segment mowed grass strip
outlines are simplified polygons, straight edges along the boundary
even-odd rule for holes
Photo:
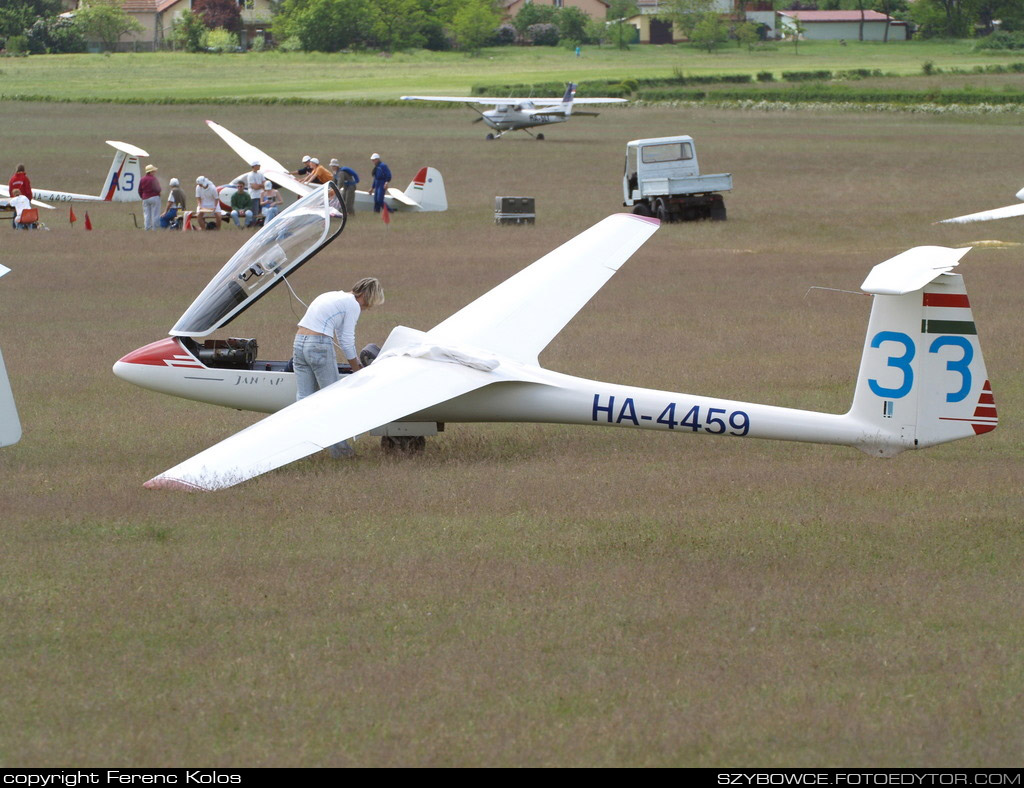
[[[247,234],[231,229],[205,235],[134,231],[131,206],[88,206],[94,232],[68,226],[66,207],[45,216],[50,232],[3,233],[0,338],[26,432],[21,443],[0,451],[2,521],[0,761],[4,766],[161,765],[744,765],[979,766],[1020,761],[1022,667],[1020,493],[1024,385],[1018,295],[1024,271],[1018,248],[977,248],[962,264],[1003,424],[989,435],[883,461],[843,448],[552,425],[451,425],[416,458],[391,460],[364,437],[352,463],[312,457],[220,494],[184,495],[144,491],[142,481],[260,418],[134,389],[109,373],[117,357],[163,335]],[[149,150],[162,178],[227,180],[246,168],[201,122],[210,115],[288,164],[307,152],[360,164],[375,150],[387,158],[400,188],[428,162],[444,173],[451,208],[441,215],[356,216],[340,239],[291,279],[302,298],[378,274],[389,300],[360,320],[358,342],[381,341],[395,324],[427,328],[621,205],[621,162],[626,139],[682,132],[694,134],[705,171],[734,173],[728,222],[663,226],[543,353],[542,364],[568,373],[642,386],[837,412],[849,406],[871,303],[865,296],[809,289],[813,284],[855,291],[871,266],[913,245],[1024,240],[1014,220],[985,225],[933,226],[936,219],[1011,202],[1024,166],[1015,123],[1002,119],[644,110],[607,113],[554,128],[543,143],[513,138],[487,144],[470,116],[443,110],[266,108],[254,119],[242,108],[122,108],[28,104],[7,140],[38,185],[95,192],[110,161],[102,139],[124,138]],[[300,306],[280,288],[218,335],[257,337],[265,358],[286,358]],[[493,200],[499,194],[535,196],[539,220],[534,227],[494,227]]]
[[[1014,52],[974,51],[971,41],[855,42],[817,41],[800,43],[798,50],[786,44],[767,44],[752,51],[731,45],[710,54],[688,46],[634,46],[627,50],[585,45],[579,58],[567,47],[504,47],[484,49],[479,56],[421,51],[387,54],[373,52],[311,53],[274,52],[237,54],[136,53],[77,55],[41,55],[0,60],[0,96],[35,96],[74,101],[100,100],[141,101],[236,99],[393,100],[408,94],[468,95],[472,86],[578,82],[585,96],[587,80],[669,77],[678,72],[693,76],[728,73],[749,74],[772,70],[778,79],[783,71],[878,69],[890,74],[919,75],[926,60],[940,69],[972,69],[978,66],[1003,65],[1021,60]]]

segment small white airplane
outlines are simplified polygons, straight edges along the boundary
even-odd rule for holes
[[[432,167],[422,167],[404,192],[392,187],[387,190],[385,201],[390,211],[404,210],[409,211],[434,212],[446,211],[448,206],[443,178],[438,170]],[[307,196],[320,188],[319,184],[306,184],[295,178],[285,166],[264,152],[217,123],[207,119],[206,124],[219,136],[247,163],[258,161],[262,164],[260,172],[271,181],[301,197]],[[357,210],[372,211],[374,202],[372,194],[365,191],[355,190],[355,206]],[[222,205],[228,204],[234,191],[233,182],[249,173],[243,173],[220,191]]]
[[[20,440],[22,433],[21,426],[9,379],[3,359],[2,353],[0,353],[0,447],[16,444]],[[0,278],[11,271],[6,266],[0,265]]]
[[[477,104],[496,107],[485,111],[470,107],[481,115],[472,122],[483,122],[498,133],[486,134],[487,141],[499,138],[511,131],[522,130],[539,140],[544,140],[544,133],[533,134],[528,129],[567,121],[573,115],[598,116],[597,112],[575,111],[573,106],[583,104],[611,104],[626,103],[627,99],[615,98],[575,98],[576,84],[570,82],[562,98],[500,98],[425,96],[402,96],[401,100],[432,101],[454,103]]]
[[[1024,215],[1024,202],[1020,203],[980,212],[970,214],[943,220],[936,223],[966,223],[987,221]],[[1018,200],[1024,201],[1024,188],[1015,194]]]
[[[164,339],[127,354],[114,365],[113,373],[144,388],[225,406],[273,413],[263,420],[147,481],[147,488],[210,490],[227,488],[362,433],[390,427],[392,435],[434,435],[445,422],[536,422],[628,427],[692,434],[750,437],[846,445],[882,457],[988,432],[997,426],[996,410],[962,276],[951,273],[967,249],[916,247],[874,267],[862,286],[874,299],[852,406],[848,414],[835,415],[587,380],[540,368],[537,355],[660,225],[656,219],[624,214],[610,216],[488,292],[427,332],[396,326],[371,365],[296,403],[295,382],[284,361],[258,361],[255,340],[198,340],[219,328],[339,234],[344,224],[331,219],[327,193],[303,198],[256,235],[224,267]]]
[[[33,187],[33,203],[46,208],[55,207],[36,200],[58,202],[135,202],[141,200],[138,190],[141,177],[139,158],[150,156],[146,151],[131,144],[119,141],[107,140],[107,144],[114,147],[116,151],[102,188],[98,195],[90,195]],[[7,186],[0,185],[0,197],[10,197]]]

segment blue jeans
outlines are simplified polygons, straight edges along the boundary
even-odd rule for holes
[[[340,379],[335,351],[332,338],[321,335],[312,335],[296,334],[293,345],[293,362],[297,388],[297,401],[302,399],[332,384]],[[350,456],[353,450],[350,443],[346,440],[328,447],[331,458]]]

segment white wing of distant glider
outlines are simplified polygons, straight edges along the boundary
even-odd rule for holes
[[[622,213],[608,218],[553,251],[426,333],[397,327],[375,363],[278,412],[150,480],[146,487],[207,490],[223,489],[306,456],[338,442],[490,384],[513,380],[536,380],[541,371],[536,365],[536,356],[658,227],[659,221]]]
[[[467,103],[498,106],[531,104],[535,106],[544,105],[555,105],[563,103],[563,98],[518,98],[512,97],[506,98],[467,97],[425,96],[401,96],[401,100],[433,101],[455,103]],[[574,98],[572,104],[602,104],[627,103],[627,99],[617,98]]]
[[[1020,203],[986,211],[979,212],[943,220],[937,223],[966,223],[988,221],[1024,215],[1024,202]]]
[[[305,197],[314,191],[315,186],[303,183],[290,174],[288,168],[260,149],[244,140],[229,130],[213,121],[207,119],[206,124],[219,136],[247,163],[254,161],[260,161],[262,174],[274,182],[301,197]]]

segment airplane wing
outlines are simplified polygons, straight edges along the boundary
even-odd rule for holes
[[[659,220],[630,214],[616,214],[605,219],[548,254],[433,328],[427,335],[430,342],[460,343],[486,349],[526,363],[537,364],[537,356],[559,332],[628,259],[659,228]]]
[[[1024,202],[1017,204],[961,216],[943,220],[936,223],[965,223],[987,221],[1024,215]]]
[[[30,201],[33,205],[51,210],[55,209],[55,206],[46,203],[38,200],[34,199]],[[8,187],[4,186],[0,186],[0,198],[6,199],[10,197]]]
[[[307,196],[315,190],[315,186],[303,183],[290,174],[288,168],[260,149],[244,140],[229,130],[211,120],[206,120],[207,125],[219,136],[248,164],[254,161],[261,161],[261,172],[269,179],[301,197]]]
[[[226,488],[324,449],[331,445],[408,415],[503,379],[491,372],[455,363],[446,363],[404,356],[379,359],[369,366],[245,429],[146,482],[145,487],[153,489],[215,490]]]
[[[482,97],[455,97],[433,96],[402,96],[401,100],[435,101],[439,102],[460,103],[467,103],[491,105],[499,105],[522,104],[532,102],[536,103],[538,100],[525,98],[516,98],[512,97],[508,98],[497,99]],[[561,98],[556,101],[560,102]]]

